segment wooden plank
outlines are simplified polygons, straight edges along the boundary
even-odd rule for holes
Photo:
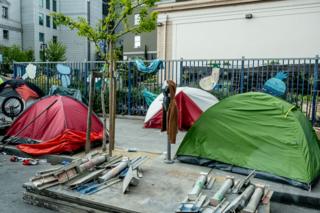
[[[62,201],[76,205],[79,205],[87,208],[91,208],[92,210],[99,211],[119,213],[140,213],[137,211],[131,210],[124,207],[115,206],[104,203],[97,202],[92,200],[89,200],[79,196],[70,196],[70,195],[57,192],[50,191],[46,189],[40,191],[34,190],[29,186],[29,187],[25,187],[27,190],[28,194],[26,195],[31,196],[32,196],[36,198],[40,194],[44,200],[45,199],[50,205],[52,199],[56,201]]]
[[[74,179],[76,180],[70,181],[70,182],[65,185],[67,185],[71,187],[75,187],[81,184],[86,183],[96,178],[100,175],[106,170],[102,169],[101,170],[97,170],[86,174],[84,175],[79,176],[81,177]]]
[[[60,200],[36,194],[27,192],[26,191],[23,195],[23,199],[26,203],[40,207],[46,208],[52,210],[65,213],[65,212],[72,213],[93,213],[91,212],[98,213],[102,213],[106,211],[102,211],[83,206],[68,202],[67,202]]]

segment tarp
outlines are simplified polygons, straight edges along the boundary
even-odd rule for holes
[[[178,87],[176,91],[176,101],[178,108],[178,126],[180,130],[186,130],[190,128],[193,124],[200,116],[200,115],[210,107],[218,102],[217,98],[211,94],[203,90],[197,88],[185,87]],[[161,128],[162,116],[162,112],[163,94],[161,93],[151,104],[147,112],[144,123],[144,128]]]
[[[53,85],[50,89],[48,95],[55,95],[70,96],[76,99],[81,102],[83,102],[85,103],[83,98],[81,94],[81,91],[77,89],[73,89],[60,86]]]
[[[34,99],[39,98],[44,96],[44,94],[40,88],[33,84],[29,82],[22,80],[10,80],[3,82],[0,86],[0,97],[4,97],[3,98],[11,96],[17,96],[21,98],[26,102],[31,99]]]
[[[153,73],[157,72],[161,67],[162,69],[163,63],[161,60],[157,59],[153,60],[149,65],[150,66],[146,66],[142,60],[141,59],[137,59],[136,61],[135,59],[135,64],[137,67],[138,71],[145,73]]]
[[[149,107],[153,101],[157,98],[157,95],[149,91],[145,88],[142,92],[143,96],[144,97],[146,102]]]
[[[86,139],[86,133],[82,131],[78,131],[67,129],[65,129],[61,134],[54,138],[50,140],[37,144],[22,144],[17,146],[17,148],[26,153],[35,156],[43,155],[48,154],[59,154],[67,152],[72,152],[81,148],[84,147]],[[91,135],[90,139],[91,143],[97,141],[101,141],[102,139],[102,132],[96,133],[98,132],[92,132]]]
[[[237,166],[249,169],[253,169],[308,184],[312,183],[319,175],[320,171],[320,154],[319,143],[311,124],[302,112],[293,105],[281,99],[268,94],[255,92],[250,92],[229,97],[221,101],[206,111],[191,128],[184,138],[177,152],[177,156],[188,156],[212,160]]]

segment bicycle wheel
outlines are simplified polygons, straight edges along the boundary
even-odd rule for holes
[[[8,117],[12,118],[12,119],[16,117],[22,112],[24,108],[24,104],[22,100],[18,97],[14,96],[10,96],[6,98],[5,98],[3,102],[1,107],[3,114],[7,116]]]

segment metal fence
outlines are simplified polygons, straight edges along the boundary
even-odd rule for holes
[[[311,58],[286,58],[248,59],[247,58],[233,59],[193,60],[174,60],[164,61],[163,66],[159,71],[154,74],[146,74],[138,71],[133,61],[119,61],[116,66],[117,92],[117,113],[129,115],[145,115],[148,107],[141,92],[145,89],[156,94],[160,94],[163,81],[168,79],[173,80],[180,86],[199,87],[199,82],[201,78],[211,75],[213,65],[220,65],[220,73],[218,85],[211,93],[220,99],[236,94],[251,91],[261,91],[265,82],[272,77],[279,71],[284,71],[288,73],[288,77],[286,80],[287,89],[286,100],[300,107],[303,112],[316,124],[320,115],[320,109],[318,113],[318,106],[319,82],[318,77],[319,67],[319,56]],[[61,84],[56,68],[56,64],[64,64],[70,67],[72,71],[70,76],[71,82],[70,87],[80,89],[84,96],[88,96],[88,91],[89,81],[88,76],[92,70],[98,71],[102,69],[104,62],[62,62],[54,63],[50,62],[36,63],[32,62],[37,68],[37,77],[31,81],[37,85],[47,93],[50,87],[55,84]],[[27,63],[14,63],[14,77],[18,78],[24,74]],[[94,108],[97,113],[101,111],[99,94],[99,82],[96,83],[95,103]],[[106,94],[106,103],[108,100],[108,94]]]

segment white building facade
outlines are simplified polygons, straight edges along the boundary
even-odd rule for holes
[[[320,0],[289,0],[275,1],[253,0],[194,0],[190,1],[159,5],[158,10],[160,13],[158,19],[159,25],[157,35],[158,57],[165,59],[201,59],[224,58],[239,58],[243,56],[250,58],[279,57],[312,57],[320,53],[320,28],[318,27],[320,22]]]
[[[96,52],[95,45],[91,42],[88,46],[88,39],[78,36],[75,30],[72,31],[61,25],[60,30],[60,40],[66,45],[67,49],[67,60],[72,61],[91,61],[95,60],[96,56]],[[91,26],[96,26],[99,20],[101,20],[103,16],[102,10],[103,0],[60,0],[60,12],[75,19],[79,17],[83,17],[87,19]]]
[[[21,7],[20,0],[0,0],[0,45],[6,46],[10,46],[15,45],[22,47],[22,36],[21,17],[21,13],[20,11]]]
[[[54,25],[53,20],[49,13],[51,13],[58,10],[59,4],[59,0],[27,0],[29,1],[21,0],[22,5],[21,10],[22,18],[23,40],[22,44],[23,49],[33,49],[34,51],[35,59],[38,60],[40,59],[41,44],[45,44],[52,40],[58,40],[60,32],[57,26]]]
[[[56,12],[60,12],[75,19],[82,17],[86,18],[92,26],[98,25],[98,20],[103,18],[102,8],[103,0],[0,0],[0,11],[1,15],[0,20],[0,45],[4,45],[8,46],[17,45],[21,47],[25,50],[30,49],[34,50],[34,53],[36,61],[40,61],[41,51],[46,44],[52,40],[62,42],[66,47],[66,56],[68,61],[82,61],[95,60],[96,54],[95,46],[86,39],[77,35],[76,30],[72,31],[65,27],[61,26],[56,26],[50,13]]]

